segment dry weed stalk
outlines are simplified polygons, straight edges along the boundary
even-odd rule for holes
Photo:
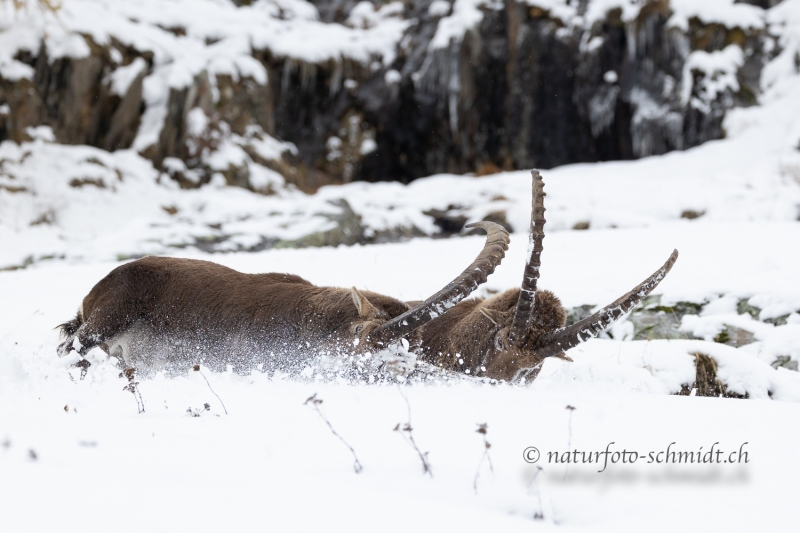
[[[540,489],[538,485],[538,476],[544,469],[540,466],[536,466],[536,471],[528,486],[528,488],[535,485],[539,506],[539,511],[535,512],[533,518],[536,520],[544,520],[543,508],[543,504]]]
[[[187,414],[188,414],[192,417],[200,417],[203,412],[211,411],[210,410],[210,404],[206,403],[204,403],[202,408],[196,408],[198,409],[190,408],[192,407],[187,408]]]
[[[479,462],[474,479],[473,486],[475,492],[477,495],[477,484],[481,466],[486,459],[488,463],[490,472],[494,474],[493,466],[489,452],[492,444],[487,441],[488,426],[487,422],[479,425],[476,433],[482,434],[484,446],[484,451]]]
[[[405,401],[407,406],[408,420],[406,424],[398,423],[393,430],[399,433],[413,448],[415,450],[421,461],[423,466],[423,474],[427,473],[432,478],[432,470],[428,458],[428,452],[421,452],[414,439],[413,434],[413,429],[411,425],[411,410],[410,403],[406,395],[398,384],[398,390]]]
[[[120,379],[124,377],[128,380],[128,384],[122,390],[131,392],[136,400],[139,414],[141,414],[145,412],[144,402],[141,394],[138,388],[139,382],[135,380],[135,368],[128,368],[119,374]]]
[[[315,410],[320,417],[322,418],[333,434],[335,436],[349,449],[354,459],[354,463],[353,465],[355,473],[360,473],[363,469],[363,468],[352,446],[345,441],[335,430],[329,420],[323,414],[319,407],[322,404],[323,400],[318,398],[316,393],[315,393],[305,401],[304,404]]]
[[[199,373],[203,378],[206,382],[210,391],[216,396],[222,405],[226,416],[228,413],[223,401],[222,401],[220,397],[212,388],[209,381],[205,375],[201,372],[200,365],[194,365],[193,370]],[[207,406],[209,404],[204,404]]]

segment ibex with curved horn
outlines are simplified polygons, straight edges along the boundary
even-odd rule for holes
[[[143,368],[185,369],[187,364],[202,363],[213,369],[223,370],[228,364],[243,372],[263,362],[285,371],[301,370],[309,357],[323,352],[348,353],[379,349],[406,335],[418,349],[418,330],[466,297],[493,272],[502,259],[509,242],[508,232],[493,222],[480,222],[470,225],[488,232],[484,249],[463,273],[441,290],[415,307],[388,296],[366,291],[316,286],[298,276],[286,274],[245,274],[208,261],[159,257],[148,257],[117,267],[96,285],[84,299],[76,318],[59,326],[65,339],[57,351],[63,356],[75,348],[82,358],[92,347],[99,346],[128,365]],[[83,358],[78,365],[86,367],[89,363]]]
[[[566,312],[557,297],[548,291],[537,289],[544,231],[544,184],[539,172],[533,170],[533,194],[528,256],[520,289],[511,289],[486,299],[472,299],[461,302],[439,318],[427,324],[422,331],[422,358],[437,366],[456,371],[503,380],[518,381],[535,379],[545,358],[553,356],[569,360],[565,351],[598,334],[630,310],[654,289],[667,274],[677,259],[678,253],[675,249],[665,264],[648,278],[622,297],[588,317],[568,327],[564,327]]]
[[[564,327],[566,313],[557,297],[548,291],[537,291],[544,225],[543,182],[538,172],[533,170],[533,204],[528,258],[521,288],[509,290],[490,298],[462,301],[498,267],[509,244],[509,234],[499,225],[484,221],[466,226],[484,229],[488,235],[483,250],[463,273],[433,296],[415,306],[373,292],[315,286],[298,276],[286,274],[244,274],[211,262],[150,256],[118,267],[96,285],[85,298],[76,318],[59,326],[65,339],[58,350],[63,357],[74,347],[82,357],[95,345],[129,365],[180,369],[198,362],[218,370],[230,365],[243,371],[267,362],[285,371],[302,369],[309,356],[329,351],[343,353],[374,351],[406,336],[422,359],[445,369],[498,379],[519,381],[534,378],[547,356],[567,358],[564,352],[602,331],[647,296],[667,274],[677,258],[676,250],[659,270],[618,300],[572,326]]]

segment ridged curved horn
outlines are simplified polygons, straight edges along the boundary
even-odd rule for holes
[[[570,326],[556,330],[541,337],[537,342],[541,347],[535,350],[536,354],[542,357],[547,357],[557,355],[597,335],[640,302],[646,296],[661,282],[670,270],[678,257],[678,251],[675,249],[665,264],[652,275],[629,292],[608,306]]]
[[[456,278],[442,289],[419,305],[381,325],[372,332],[371,337],[383,342],[389,342],[409,333],[422,326],[431,320],[441,315],[469,295],[492,274],[503,258],[508,247],[510,239],[507,231],[501,225],[491,222],[478,222],[464,226],[467,228],[475,227],[485,230],[488,235],[483,249],[473,262]]]
[[[532,204],[528,251],[528,255],[523,276],[520,293],[508,337],[509,343],[518,347],[523,345],[527,339],[531,319],[535,302],[535,297],[541,262],[540,256],[543,249],[542,241],[544,237],[544,225],[546,221],[544,217],[544,184],[540,174],[537,170],[532,170]]]

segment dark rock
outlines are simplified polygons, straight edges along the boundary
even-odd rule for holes
[[[693,302],[681,301],[671,306],[660,305],[660,302],[647,308],[648,310],[658,312],[664,312],[669,314],[673,314],[680,320],[684,315],[691,314],[699,314],[702,310],[705,304],[701,304]]]
[[[568,310],[565,325],[569,326],[587,317],[591,316],[592,310],[596,307],[593,305],[584,305],[575,307]]]
[[[362,0],[308,0],[317,7],[320,15],[320,21],[329,22],[343,23],[347,19],[352,8]],[[379,7],[381,2],[377,1],[373,3]]]
[[[630,320],[634,326],[634,335],[633,340],[674,339],[685,339],[691,337],[686,333],[679,330],[681,322],[676,314],[662,311],[654,311],[650,310],[645,312],[635,312],[631,315]]]
[[[89,56],[81,58],[61,57],[51,61],[43,45],[35,56],[29,53],[18,54],[16,59],[34,68],[33,80],[22,79],[15,82],[0,79],[0,103],[8,103],[10,110],[8,115],[0,118],[0,140],[8,139],[19,142],[25,139],[25,129],[30,126],[45,125],[52,127],[57,142],[68,144],[86,144],[111,150],[130,147],[136,133],[142,111],[142,80],[147,72],[142,72],[131,84],[124,96],[113,94],[107,79],[115,67],[110,58],[109,48],[97,46],[90,38],[85,37],[91,51]]]
[[[764,319],[763,322],[768,323],[770,323],[776,326],[782,326],[787,324],[787,321],[789,316],[788,314],[772,318]]]
[[[514,230],[510,223],[507,220],[507,215],[505,211],[493,211],[486,215],[483,219],[483,221],[493,222],[500,225],[510,233],[513,233]]]
[[[423,212],[423,214],[432,217],[434,223],[441,231],[442,235],[453,235],[461,232],[467,222],[467,217],[459,213],[459,206],[449,206],[447,210],[432,209]]]
[[[343,199],[329,201],[332,205],[341,209],[340,213],[318,213],[331,221],[336,223],[336,227],[326,231],[312,234],[295,241],[281,241],[274,246],[281,248],[286,247],[300,248],[312,246],[336,246],[341,244],[352,245],[363,241],[364,230],[361,224],[361,217],[353,211],[348,202]]]
[[[433,50],[429,47],[438,20],[428,15],[429,0],[407,5],[407,15],[418,22],[407,31],[406,44],[390,68],[371,70],[348,61],[308,64],[263,53],[262,60],[270,66],[270,84],[275,104],[275,136],[295,143],[306,166],[327,173],[331,182],[392,180],[405,181],[441,172],[468,173],[499,169],[550,167],[571,162],[636,158],[689,147],[723,136],[722,121],[726,110],[735,105],[752,105],[765,55],[762,51],[765,36],[757,31],[726,28],[691,20],[689,35],[665,25],[671,14],[666,2],[649,2],[635,21],[623,23],[615,10],[590,30],[566,29],[563,22],[541,9],[509,1],[503,10],[486,9],[480,26],[446,48]],[[735,95],[723,90],[704,112],[682,100],[677,91],[687,56],[693,50],[717,51],[734,42],[744,48],[746,60],[739,74],[741,91]],[[347,2],[321,1],[316,3],[330,20],[341,20]],[[694,72],[693,98],[702,98],[703,72]],[[375,149],[361,154],[363,138],[375,139]],[[591,47],[584,46],[591,38],[601,44]],[[349,88],[343,84],[343,78],[351,80]],[[387,82],[387,70],[395,71]]]
[[[728,345],[737,348],[755,342],[755,337],[753,333],[738,327],[727,325],[724,328],[713,340],[716,342]]]
[[[791,356],[779,356],[770,365],[774,368],[782,367],[789,370],[798,371],[798,361],[791,358]]]
[[[686,339],[694,337],[687,333],[679,330],[684,314],[699,314],[703,306],[692,302],[679,302],[671,306],[660,305],[660,295],[652,295],[644,300],[642,305],[634,309],[629,319],[634,324],[634,340],[673,339]]]
[[[743,299],[738,302],[737,306],[737,310],[738,314],[748,314],[757,321],[761,310],[759,307],[752,306],[748,303],[749,299]]]
[[[735,3],[743,3],[753,5],[764,9],[768,9],[775,6],[779,4],[783,0],[735,0]]]
[[[142,72],[134,79],[125,95],[116,106],[109,123],[108,131],[101,147],[110,151],[130,147],[134,141],[139,124],[143,106],[142,99],[143,81],[146,73]]]

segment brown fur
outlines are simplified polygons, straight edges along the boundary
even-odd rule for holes
[[[262,362],[288,372],[309,357],[326,350],[358,352],[377,348],[369,334],[380,324],[407,311],[413,305],[370,291],[317,286],[292,274],[244,274],[218,264],[197,260],[149,257],[120,266],[96,284],[83,301],[83,314],[59,326],[65,339],[58,351],[64,356],[78,339],[82,356],[97,345],[109,350],[126,342],[112,354],[128,363],[153,367],[176,365],[177,369],[199,362],[221,371],[229,364],[244,372]],[[488,298],[463,301],[416,332],[410,340],[422,359],[444,369],[511,381],[543,362],[533,351],[539,337],[564,325],[566,314],[558,298],[548,291],[538,291],[527,342],[520,348],[510,346],[507,338],[520,290],[512,289]]]
[[[264,360],[267,353],[309,352],[321,349],[354,351],[354,339],[360,339],[355,352],[369,348],[369,333],[382,323],[409,310],[406,304],[393,298],[368,291],[356,292],[360,300],[360,315],[352,289],[318,287],[293,274],[244,274],[217,264],[200,260],[148,257],[118,267],[97,283],[83,301],[83,315],[60,326],[66,339],[59,348],[59,353],[66,354],[76,338],[80,341],[82,355],[94,346],[106,345],[126,333],[133,334],[133,351],[144,352],[155,344],[168,345],[167,358],[186,358],[193,351],[209,366],[223,369],[227,363],[244,369],[250,360]],[[248,354],[233,356],[223,348],[232,343],[247,347]],[[144,357],[144,353],[131,353],[133,359]]]
[[[472,299],[463,301],[438,318],[427,324],[422,332],[422,358],[437,366],[459,372],[468,371],[473,375],[509,380],[515,379],[519,373],[535,368],[544,360],[535,355],[534,350],[538,339],[544,334],[564,326],[566,313],[559,299],[549,291],[537,291],[534,309],[527,342],[520,348],[509,346],[508,335],[520,289],[511,289],[486,299]]]

